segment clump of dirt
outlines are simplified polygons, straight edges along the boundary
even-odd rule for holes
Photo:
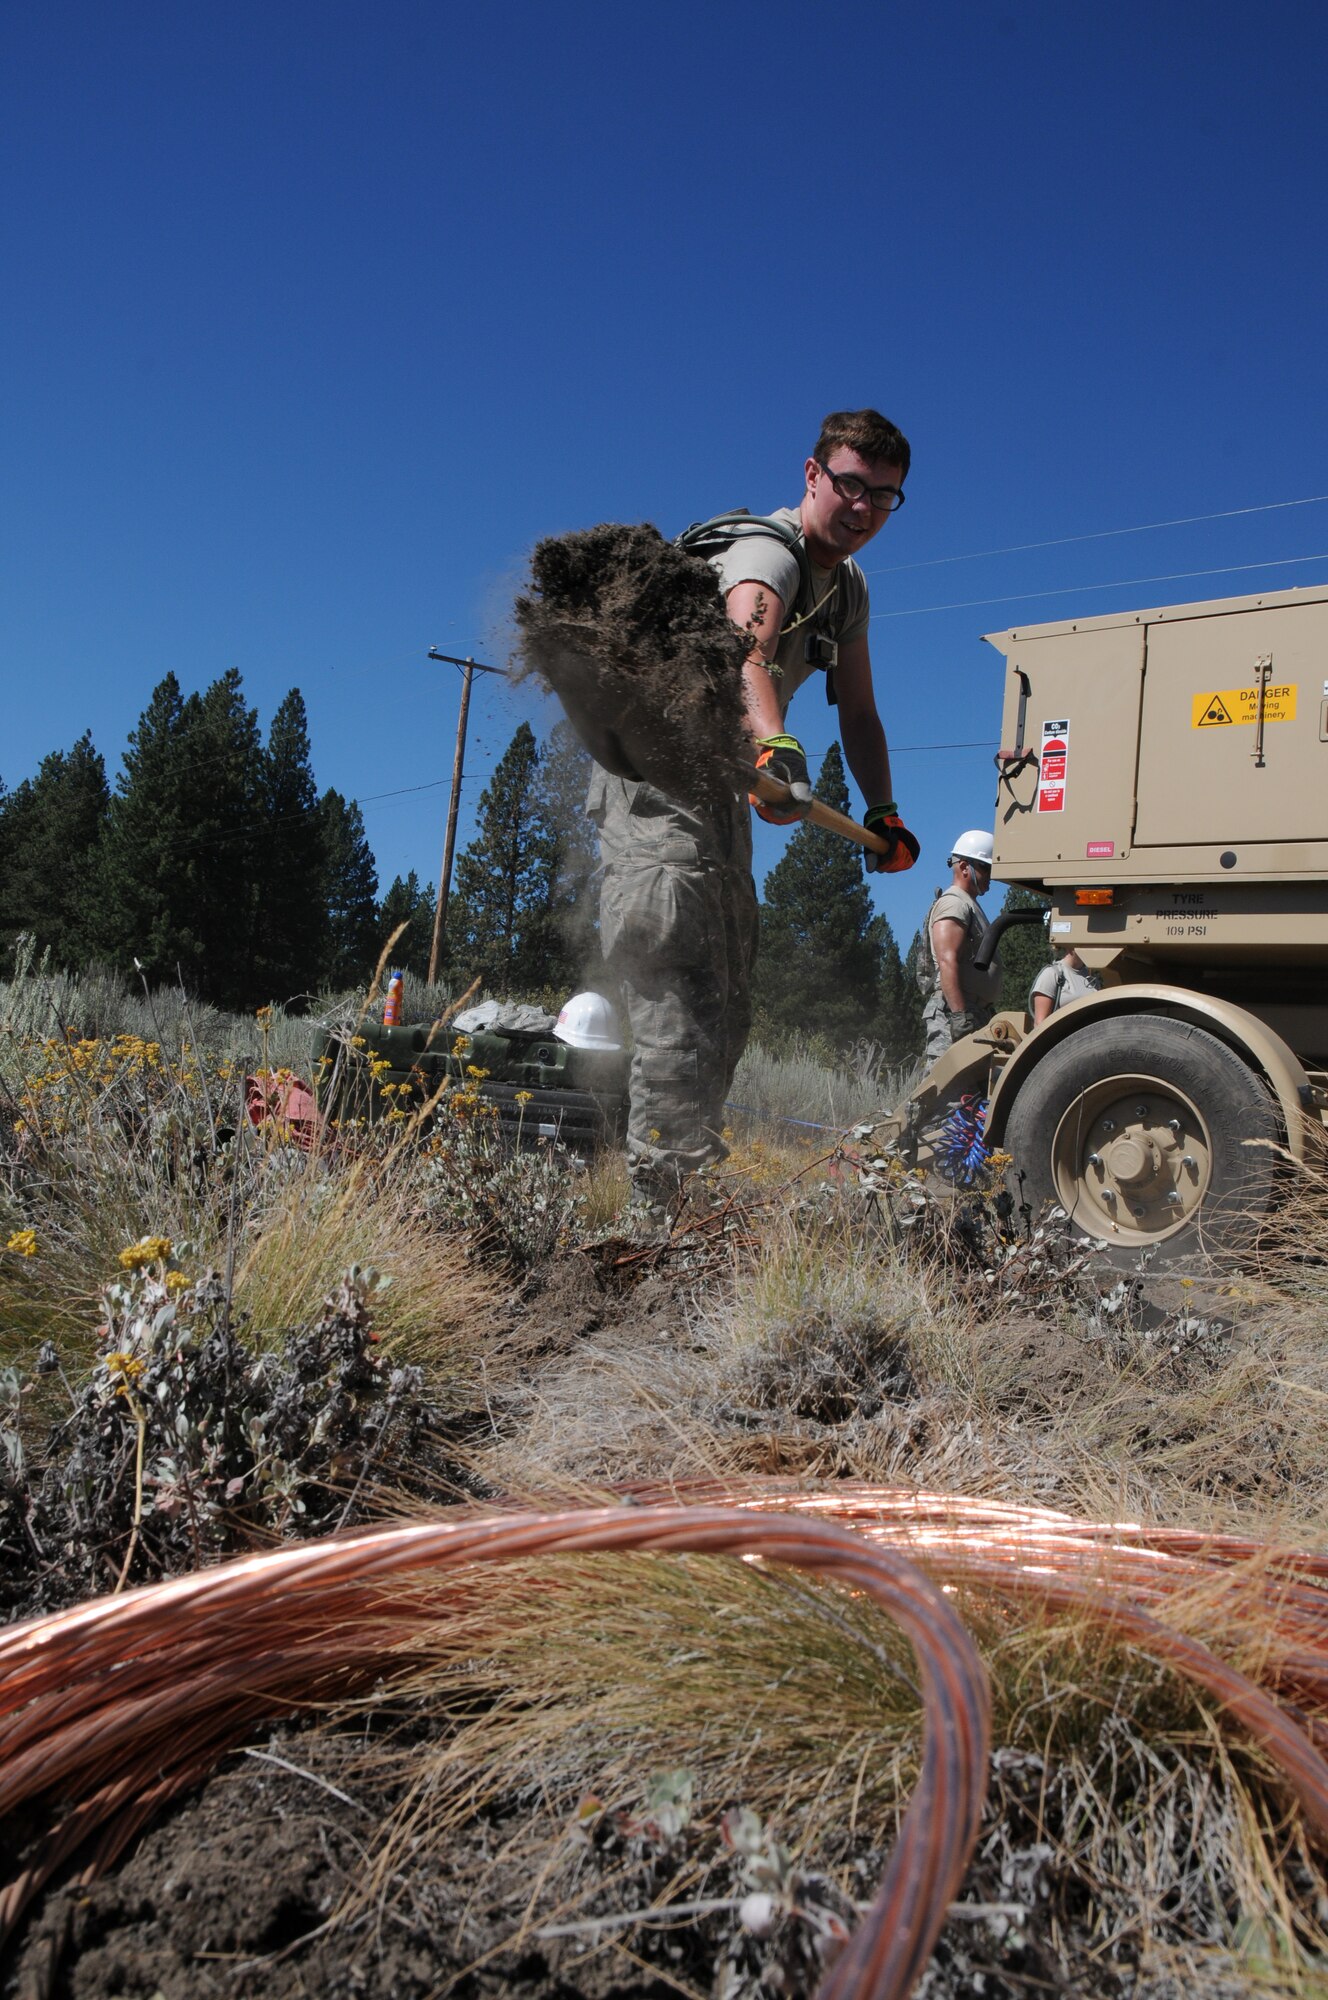
[[[606,524],[538,542],[531,558],[531,588],[515,600],[520,661],[559,698],[571,724],[601,766],[622,778],[645,779],[668,796],[691,804],[720,798],[740,787],[744,767],[742,667],[752,641],[727,619],[714,574],[705,560],[677,549],[651,525]]]

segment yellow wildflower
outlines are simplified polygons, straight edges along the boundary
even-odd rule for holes
[[[172,1294],[176,1294],[188,1288],[193,1282],[186,1273],[176,1270],[168,1273],[165,1280],[166,1290]]]
[[[124,1249],[118,1254],[118,1260],[123,1270],[132,1271],[142,1269],[155,1262],[168,1260],[172,1251],[171,1240],[161,1237],[143,1237],[139,1242]]]
[[[10,1236],[6,1247],[10,1251],[22,1257],[29,1258],[37,1255],[37,1242],[35,1231],[29,1228],[15,1232]]]
[[[117,1351],[105,1356],[105,1364],[109,1373],[131,1384],[145,1373],[147,1364],[143,1358],[126,1351]]]

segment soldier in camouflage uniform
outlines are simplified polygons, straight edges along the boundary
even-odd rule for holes
[[[649,785],[595,768],[587,807],[600,829],[602,855],[601,942],[606,962],[620,982],[634,1038],[627,1151],[635,1205],[664,1216],[688,1174],[724,1157],[724,1105],[749,1029],[758,919],[748,802],[741,795],[699,808],[667,797]],[[824,421],[814,454],[805,461],[803,500],[779,516],[805,548],[807,575],[786,540],[758,532],[741,535],[712,559],[731,622],[752,632],[753,647],[743,672],[750,760],[790,786],[793,811],[757,807],[764,817],[794,825],[811,807],[810,777],[801,744],[785,732],[785,712],[796,689],[819,669],[833,670],[841,736],[849,765],[868,803],[866,822],[902,839],[888,858],[866,853],[867,866],[906,866],[917,850],[894,805],[886,740],[876,707],[869,654],[867,584],[853,557],[902,503],[910,447],[894,425],[871,410],[836,413]]]
[[[927,996],[923,1011],[927,1062],[933,1065],[953,1043],[990,1021],[1001,992],[1002,973],[998,958],[984,971],[973,965],[974,954],[990,926],[978,900],[990,886],[994,843],[990,834],[978,828],[962,833],[951,852],[952,884],[934,900],[925,921],[917,974]]]
[[[601,949],[622,985],[634,1035],[627,1144],[635,1191],[647,1205],[667,1205],[684,1176],[723,1156],[724,1103],[751,1024],[750,977],[757,943],[757,899],[752,874],[752,838],[748,801],[740,795],[716,805],[684,808],[646,783],[626,780],[595,770],[588,807],[599,825],[604,872],[601,896]]]

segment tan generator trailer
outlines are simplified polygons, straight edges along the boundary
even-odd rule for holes
[[[1033,1026],[1026,1014],[1005,1012],[943,1056],[891,1126],[896,1145],[922,1165],[937,1164],[937,1134],[956,1101],[985,1102],[985,1145],[1010,1153],[1015,1190],[1035,1211],[1050,1200],[1126,1265],[1151,1249],[1159,1262],[1248,1240],[1273,1201],[1279,1176],[1328,1122],[1328,585],[1017,629],[987,637],[1007,662],[994,832],[994,877],[1048,897],[1051,943],[1073,948],[1104,984]]]

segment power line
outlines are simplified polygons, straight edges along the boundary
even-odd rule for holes
[[[963,742],[947,742],[907,745],[888,744],[891,758],[902,754],[977,749],[996,749],[1000,739],[992,738]],[[831,745],[816,747],[804,746],[807,757],[825,756]]]
[[[1010,603],[1018,603],[1068,595],[1080,595],[1093,591],[1109,590],[1155,583],[1232,574],[1328,560],[1328,551],[1305,556],[1132,578],[1039,591],[1035,590],[988,598],[909,608],[872,614],[871,623],[907,616]]]
[[[356,797],[352,802],[361,806],[365,804],[439,788],[448,782],[445,778],[378,794]]]
[[[988,550],[950,555],[865,570],[866,575],[881,575],[963,561],[976,560],[1146,532],[1322,503],[1328,500],[1328,494],[1215,512],[1037,541]]]

